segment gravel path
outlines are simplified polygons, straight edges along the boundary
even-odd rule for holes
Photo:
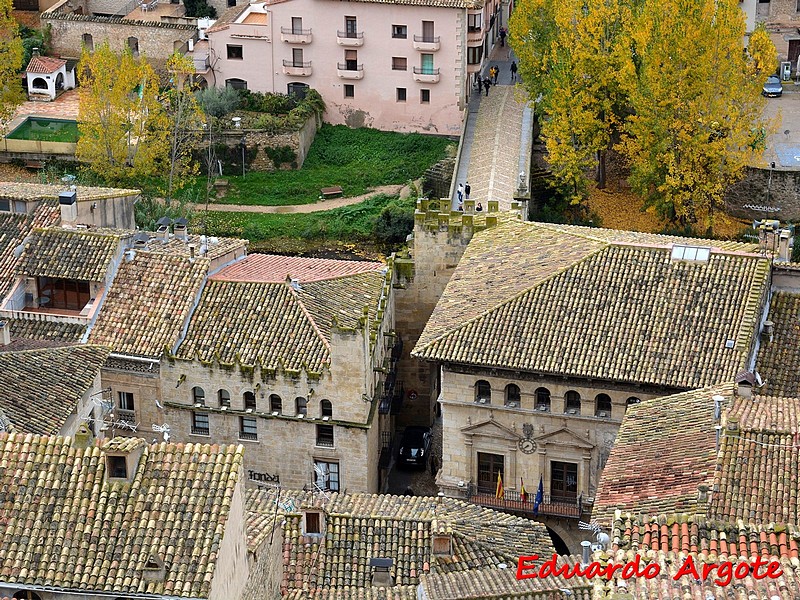
[[[368,193],[357,196],[332,199],[309,204],[278,206],[244,205],[211,203],[206,206],[209,211],[263,213],[278,214],[319,212],[360,203],[368,198],[381,194],[398,195],[402,198],[408,197],[411,189],[406,185],[387,185],[378,187]],[[204,204],[198,204],[198,209],[206,208]]]

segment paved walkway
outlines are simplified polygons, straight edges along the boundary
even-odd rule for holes
[[[275,214],[308,213],[325,211],[362,202],[368,198],[382,194],[393,195],[398,195],[402,198],[408,197],[411,189],[406,185],[387,185],[378,187],[368,193],[357,196],[332,199],[309,204],[278,206],[223,204],[211,203],[207,205],[208,211],[264,213]],[[198,204],[198,209],[206,209],[206,204]]]
[[[494,65],[499,69],[498,84],[490,88],[488,96],[482,91],[474,91],[470,100],[467,120],[452,199],[452,209],[457,210],[457,184],[469,182],[471,187],[470,199],[482,203],[486,210],[488,200],[498,200],[500,210],[510,210],[512,201],[519,183],[518,174],[526,171],[530,145],[530,132],[532,113],[528,106],[527,95],[512,82],[510,66],[516,58],[510,48],[497,45],[482,73],[488,76],[489,68]]]

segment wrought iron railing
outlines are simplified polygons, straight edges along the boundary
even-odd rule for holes
[[[470,483],[468,495],[468,501],[483,506],[509,512],[533,514],[535,505],[536,489],[526,492],[526,500],[522,500],[518,491],[512,490],[505,490],[501,498],[496,497],[496,490],[481,489]],[[544,493],[542,501],[539,505],[537,514],[544,516],[553,516],[573,518],[580,518],[583,510],[583,501],[582,494],[575,498],[559,497]]]
[[[434,75],[439,75],[440,70],[439,68],[423,67],[413,67],[413,74]]]
[[[440,36],[413,35],[414,42],[431,43],[440,43]]]
[[[311,68],[311,61],[305,61],[307,62],[300,61],[296,61],[289,59],[283,59],[283,67],[306,68]]]
[[[312,31],[311,29],[297,29],[290,27],[281,27],[281,33],[285,35],[311,35]]]
[[[209,428],[205,427],[198,427],[192,426],[191,429],[191,433],[195,435],[202,435],[207,436],[211,433],[210,432]]]
[[[337,63],[338,70],[349,71],[363,71],[363,64],[355,64],[341,63]]]
[[[239,439],[242,440],[257,440],[258,438],[257,433],[240,431],[239,434]]]
[[[360,39],[364,36],[363,32],[355,32],[341,31],[337,31],[337,37],[342,38],[356,39]]]

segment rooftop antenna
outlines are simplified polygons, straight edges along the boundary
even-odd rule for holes
[[[611,538],[603,531],[601,526],[594,520],[588,523],[579,520],[579,529],[590,531],[595,534],[596,543],[591,546],[592,551],[603,551],[607,550]]]
[[[163,434],[163,441],[168,443],[170,439],[170,435],[171,429],[169,425],[165,423],[166,424],[160,425],[156,424],[152,424],[152,431]]]
[[[327,503],[330,497],[326,490],[326,484],[328,483],[330,476],[327,464],[320,464],[314,463],[314,469],[316,476],[315,480],[313,483],[313,491],[318,495],[323,497]]]

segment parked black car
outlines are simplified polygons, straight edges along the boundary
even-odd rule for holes
[[[430,427],[410,426],[405,429],[401,440],[399,454],[399,463],[404,465],[413,466],[426,467],[430,452],[432,436]]]

